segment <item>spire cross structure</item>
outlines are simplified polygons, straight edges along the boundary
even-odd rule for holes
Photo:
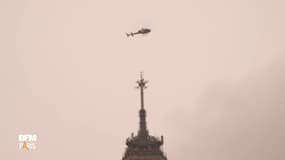
[[[147,87],[146,85],[148,82],[149,81],[145,81],[143,77],[143,73],[141,71],[140,76],[141,79],[137,81],[138,85],[137,88],[140,88],[141,98],[141,109],[144,109],[144,89],[148,88]]]

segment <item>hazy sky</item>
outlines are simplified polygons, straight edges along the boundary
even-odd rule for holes
[[[138,129],[139,92],[134,87],[140,71],[144,71],[145,79],[150,81],[145,97],[149,132],[156,136],[164,135],[165,139],[164,149],[169,160],[285,160],[285,35],[285,0],[183,0],[147,0],[143,1],[133,0],[104,1],[92,0],[1,0],[0,5],[0,84],[1,130],[0,159],[31,160],[57,160],[61,159],[76,160],[80,159],[89,160],[121,160],[125,147],[125,139]],[[37,147],[36,151],[24,152],[18,149],[17,135],[22,133],[34,133],[38,135]],[[142,27],[148,27],[153,30],[149,35],[137,36],[128,39],[124,33],[136,31]]]

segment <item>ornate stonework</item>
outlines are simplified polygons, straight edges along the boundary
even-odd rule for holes
[[[141,78],[138,82],[137,80],[138,86],[136,87],[140,89],[141,99],[141,107],[139,113],[140,122],[139,123],[139,130],[137,135],[135,136],[134,137],[133,133],[131,137],[127,138],[126,143],[127,147],[124,155],[122,159],[123,160],[167,160],[167,157],[166,157],[161,149],[161,147],[163,144],[163,136],[160,137],[162,138],[159,138],[149,135],[147,128],[146,121],[146,112],[144,108],[144,90],[146,86],[147,81],[144,80],[141,73]]]

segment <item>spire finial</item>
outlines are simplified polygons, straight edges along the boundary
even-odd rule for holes
[[[143,110],[144,106],[144,89],[146,89],[147,88],[146,83],[147,85],[148,81],[145,81],[143,77],[143,73],[141,71],[140,74],[140,80],[137,81],[138,86],[136,87],[140,89],[141,97],[141,107]]]
[[[143,79],[143,72],[140,72],[140,78]]]

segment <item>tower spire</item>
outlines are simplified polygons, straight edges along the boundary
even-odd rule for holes
[[[126,143],[127,147],[123,156],[122,160],[167,160],[167,158],[164,153],[161,147],[163,144],[163,137],[160,139],[156,137],[149,134],[147,129],[146,120],[146,113],[144,103],[144,89],[146,89],[147,80],[146,82],[144,79],[142,73],[140,73],[140,78],[137,82],[137,87],[140,91],[140,106],[141,104],[139,111],[139,127],[138,134],[134,136],[132,132],[131,137],[127,138]]]
[[[139,127],[138,135],[141,137],[147,137],[148,135],[148,133],[146,125],[146,112],[144,108],[144,89],[148,88],[146,86],[146,84],[149,82],[144,80],[142,72],[140,74],[140,80],[137,81],[138,86],[136,87],[140,89],[141,106],[139,113],[140,120],[139,125],[140,123],[140,129]]]

